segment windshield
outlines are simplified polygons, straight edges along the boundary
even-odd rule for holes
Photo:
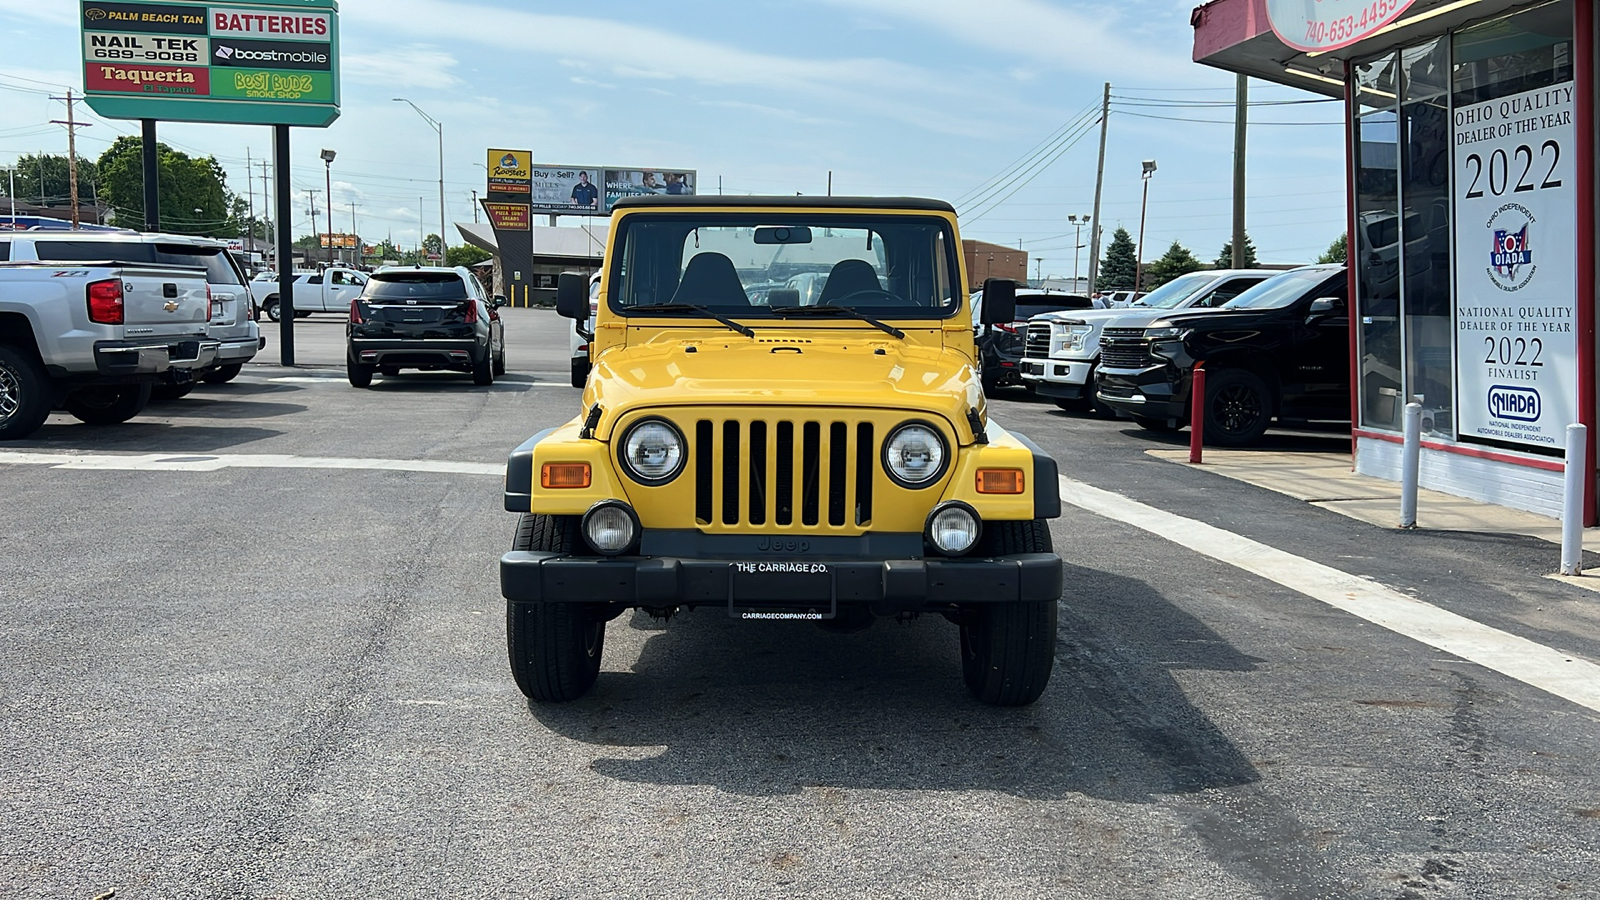
[[[208,283],[215,285],[238,285],[243,283],[224,248],[175,244],[96,240],[39,240],[35,245],[39,260],[57,262],[110,261],[198,267],[206,269]]]
[[[1314,268],[1290,271],[1268,279],[1242,293],[1221,307],[1225,309],[1275,309],[1289,306],[1336,272],[1328,269]]]
[[[884,318],[942,317],[955,312],[961,300],[956,285],[957,262],[951,233],[944,219],[930,216],[894,216],[841,213],[805,214],[739,212],[722,214],[628,216],[622,220],[613,278],[607,283],[610,306],[623,314],[645,307],[678,304],[701,306],[729,316],[767,318],[783,307],[841,307]]]
[[[455,302],[468,299],[466,287],[461,278],[453,273],[445,272],[398,272],[374,274],[368,281],[362,295],[362,299],[371,301],[442,302]]]
[[[1211,272],[1196,272],[1181,276],[1132,301],[1133,306],[1167,309],[1176,308],[1193,295],[1216,280],[1221,275]]]

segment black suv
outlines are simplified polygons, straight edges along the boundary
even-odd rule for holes
[[[347,333],[347,373],[351,386],[369,388],[375,371],[391,377],[404,368],[471,372],[475,384],[486,386],[505,371],[504,331],[498,310],[507,304],[503,297],[487,298],[478,279],[463,267],[447,268],[382,268],[370,277],[360,296],[352,302]]]
[[[1256,441],[1272,421],[1349,420],[1351,391],[1346,269],[1338,264],[1297,268],[1263,282],[1214,311],[1169,315],[1132,329],[1110,322],[1103,332],[1098,400],[1114,410],[1131,415],[1140,426],[1154,430],[1173,430],[1189,422],[1190,380],[1194,367],[1203,363],[1206,374],[1205,436],[1208,443],[1234,447]]]
[[[1044,313],[1093,309],[1095,304],[1091,298],[1079,295],[1023,288],[1017,291],[1015,321],[986,327],[978,325],[982,304],[981,290],[973,294],[973,318],[977,344],[981,359],[981,381],[986,392],[992,392],[999,387],[1024,384],[1021,374],[1020,363],[1025,354],[1025,342],[1029,318]]]

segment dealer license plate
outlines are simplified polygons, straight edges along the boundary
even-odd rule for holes
[[[757,561],[729,563],[729,614],[736,618],[752,620],[822,620],[835,618],[837,611],[837,596],[834,575],[825,563]]]

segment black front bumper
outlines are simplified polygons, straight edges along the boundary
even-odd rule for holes
[[[1096,398],[1101,403],[1113,409],[1143,418],[1186,422],[1188,417],[1188,372],[1171,366],[1156,366],[1136,371],[1124,370],[1109,371],[1103,368],[1099,373]]]
[[[722,606],[747,618],[783,617],[830,618],[840,604],[867,604],[876,615],[951,610],[962,605],[1010,602],[1050,602],[1061,597],[1063,580],[1061,560],[1055,553],[1031,553],[997,557],[952,559],[916,558],[881,560],[800,558],[739,561],[656,557],[579,558],[555,552],[511,551],[500,562],[502,593],[507,600],[522,603],[607,603],[631,607]]]

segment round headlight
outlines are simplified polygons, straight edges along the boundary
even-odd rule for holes
[[[905,487],[922,487],[931,484],[943,473],[948,458],[943,439],[936,429],[927,424],[911,423],[896,429],[884,444],[883,459],[886,470],[895,481]]]
[[[632,426],[623,438],[619,456],[624,468],[634,480],[647,485],[662,485],[674,478],[681,470],[685,461],[684,442],[677,429],[667,422],[659,419],[647,419]]]
[[[581,522],[582,533],[587,543],[597,552],[608,556],[622,553],[631,547],[638,536],[639,526],[636,518],[630,509],[619,501],[604,501],[591,508],[584,516]]]
[[[981,525],[977,513],[968,505],[958,502],[951,502],[938,506],[930,516],[925,531],[928,541],[943,554],[954,556],[967,552],[977,541],[981,532]]]

